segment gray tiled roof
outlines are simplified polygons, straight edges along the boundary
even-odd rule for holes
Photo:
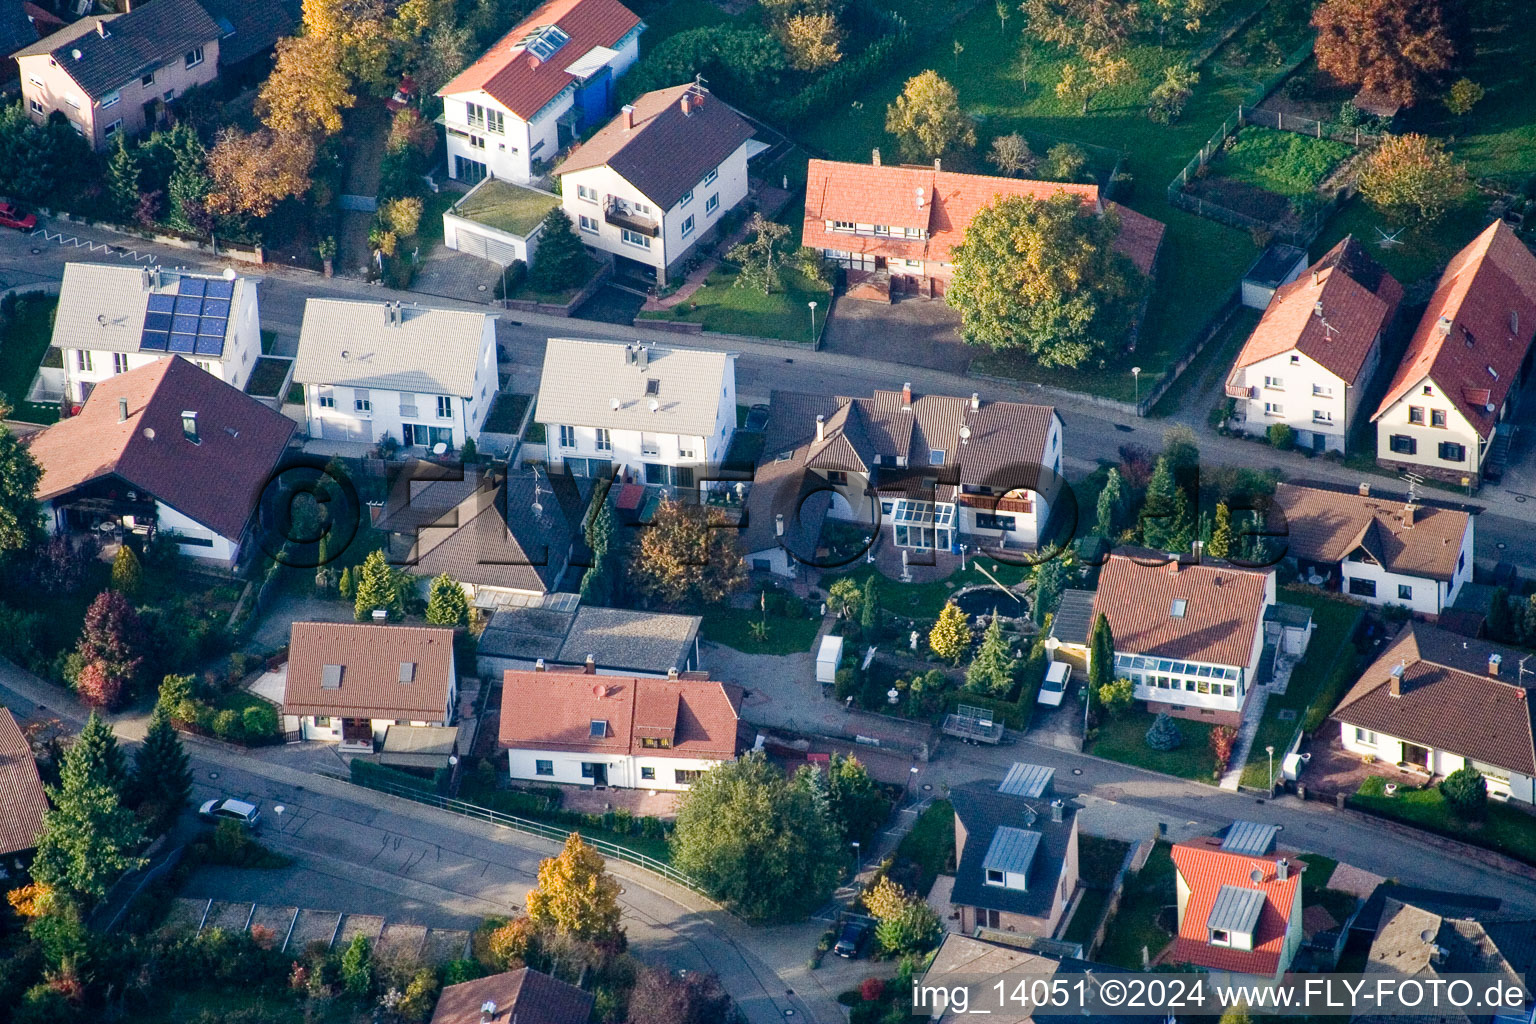
[[[182,278],[218,279],[217,275],[189,274],[166,269],[89,263],[67,263],[64,269],[51,343],[56,348],[87,348],[98,351],[139,353],[150,294],[177,294]],[[245,290],[257,288],[257,280],[237,275],[229,307],[236,312],[244,300]],[[226,328],[226,345],[238,326],[232,316]]]
[[[1096,591],[1068,589],[1062,592],[1052,623],[1050,634],[1063,643],[1086,646],[1089,642],[1094,618],[1093,611]]]
[[[647,346],[645,367],[630,361],[630,347],[620,342],[552,338],[547,342],[538,397],[536,420],[541,423],[600,427],[709,438],[713,433],[728,380],[734,381],[735,353]],[[650,411],[647,381],[658,380],[655,412]]]
[[[1224,883],[1219,889],[1206,922],[1208,929],[1252,935],[1266,900],[1265,891],[1255,888],[1247,888]]]
[[[549,665],[582,665],[589,653],[600,670],[661,674],[672,668],[682,668],[687,662],[702,620],[696,616],[581,605],[575,613],[555,612],[540,608],[509,608],[498,611],[482,635],[478,651],[482,655],[533,662],[542,657]]]
[[[472,395],[486,321],[495,319],[495,314],[407,305],[402,307],[403,323],[391,326],[387,303],[337,299],[309,298],[306,303],[294,373],[294,382],[373,388],[463,397]]]
[[[999,793],[994,783],[980,780],[956,786],[949,794],[956,813],[968,833],[956,875],[951,902],[957,906],[969,906],[1042,917],[1049,912],[1071,840],[1077,806],[1069,800],[1063,805],[1063,821],[1053,822],[1047,800],[1032,801]],[[1015,828],[1026,823],[1041,838],[1029,871],[1031,888],[1027,891],[985,884],[984,860],[999,829]]]
[[[196,0],[153,0],[125,14],[85,17],[16,52],[15,56],[47,54],[93,99],[105,95],[152,69],[182,56],[196,46],[216,42],[224,32]]]
[[[290,0],[203,0],[205,8],[226,35],[220,40],[220,64],[226,66],[248,59],[273,46],[279,38],[292,34],[299,21],[299,4]]]

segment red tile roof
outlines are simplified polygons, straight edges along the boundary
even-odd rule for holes
[[[1103,567],[1094,603],[1094,616],[1107,615],[1116,652],[1193,660],[1211,664],[1241,667],[1250,665],[1266,604],[1272,574],[1208,565],[1181,566],[1176,574],[1167,566],[1147,565],[1124,555],[1113,554]],[[1185,600],[1184,616],[1175,618],[1171,613],[1174,600]]]
[[[590,674],[580,669],[508,670],[504,675],[499,741],[503,748],[622,754],[641,753],[652,756],[730,760],[737,752],[737,726],[743,691],[735,685],[698,678],[699,672],[672,679]],[[647,738],[671,738],[671,748],[642,748],[640,740]],[[592,736],[591,722],[606,722],[604,736]]]
[[[1361,371],[1379,335],[1391,320],[1404,291],[1399,283],[1373,262],[1353,239],[1348,236],[1299,278],[1278,288],[1234,364],[1239,369],[1288,351],[1299,351],[1347,383],[1358,385]]]
[[[1173,949],[1174,960],[1211,969],[1269,977],[1281,970],[1280,959],[1305,864],[1293,854],[1249,855],[1222,851],[1220,838],[1203,837],[1174,845],[1171,851],[1176,870],[1190,890]],[[1206,924],[1222,886],[1263,890],[1265,900],[1256,925],[1252,951],[1212,946]],[[1276,862],[1283,857],[1289,861],[1288,877],[1283,881],[1277,878]],[[1260,882],[1253,882],[1254,872],[1260,872]]]
[[[430,1024],[480,1024],[489,1017],[490,1024],[587,1024],[595,997],[581,989],[529,968],[523,968],[445,987],[436,1005]],[[487,1015],[481,1011],[486,1003],[493,1003],[496,1009]]]
[[[47,806],[44,790],[31,749],[11,712],[0,706],[0,856],[34,848]]]
[[[1062,192],[1078,195],[1086,206],[1103,211],[1097,186],[958,173],[926,167],[870,165],[814,159],[809,162],[803,240],[811,247],[948,263],[952,249],[963,241],[965,230],[977,212],[1000,196],[1025,196],[1043,200]],[[1116,204],[1108,204],[1121,219],[1121,234],[1116,246],[1144,273],[1151,272],[1165,227],[1159,222]],[[927,240],[828,232],[826,221],[845,221],[927,231]]]
[[[453,630],[449,628],[380,625],[369,623],[294,622],[292,629],[283,708],[284,714],[376,718],[434,722],[443,721],[450,686],[454,681]],[[323,687],[323,673],[326,665],[341,666],[340,687]],[[402,662],[414,665],[410,682],[400,682]]]
[[[476,61],[436,93],[441,96],[483,91],[526,122],[575,80],[565,69],[596,46],[612,47],[640,23],[640,18],[616,0],[551,0],[532,12]],[[552,25],[556,25],[570,37],[548,61],[541,61],[518,45],[537,29]]]
[[[1526,775],[1536,775],[1536,733],[1530,691],[1519,683],[1518,663],[1523,654],[1513,649],[1410,622],[1362,675],[1333,711],[1333,719]],[[1488,673],[1490,655],[1502,657],[1499,677]],[[1402,665],[1398,697],[1391,696],[1393,672]]]
[[[1377,420],[1425,379],[1433,380],[1484,439],[1491,436],[1498,414],[1536,333],[1536,258],[1507,224],[1497,220],[1450,261],[1432,296],[1390,386],[1373,418]]]
[[[46,501],[89,482],[112,474],[225,537],[238,540],[295,429],[296,423],[178,356],[169,356],[98,383],[80,414],[27,437],[25,442],[44,472],[37,497]],[[183,435],[182,412],[197,411],[198,444]],[[119,422],[119,399],[127,399],[128,419]]]

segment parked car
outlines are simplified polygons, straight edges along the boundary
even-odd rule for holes
[[[23,214],[13,201],[7,198],[0,198],[0,225],[26,231],[34,230],[38,220],[34,214]]]
[[[769,414],[769,406],[765,404],[755,404],[749,410],[742,429],[746,431],[761,431],[765,427]]]
[[[848,918],[843,925],[838,940],[832,950],[839,956],[850,959],[858,958],[872,930],[870,923],[866,920],[855,918]]]
[[[199,816],[205,820],[216,822],[228,820],[235,821],[251,829],[257,828],[260,821],[260,811],[257,805],[237,799],[227,797],[207,801],[199,808]]]
[[[1050,706],[1059,706],[1062,702],[1071,678],[1071,666],[1065,662],[1052,662],[1042,683],[1037,696],[1038,703]]]

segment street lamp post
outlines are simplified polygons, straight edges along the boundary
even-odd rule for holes
[[[818,304],[814,299],[808,302],[810,314],[811,326],[811,340],[814,347],[816,340],[815,311]]]
[[[918,766],[914,765],[909,769],[908,786],[907,788],[909,797],[912,795],[912,786],[915,781],[916,777],[919,772]]]
[[[852,841],[851,845],[854,851],[856,863],[855,870],[855,875],[858,874],[861,868],[861,845],[859,841]]]
[[[1133,380],[1135,388],[1135,401],[1139,404],[1139,375],[1142,369],[1138,366],[1134,366],[1130,369],[1133,375]]]
[[[1274,745],[1267,745],[1266,750],[1268,757],[1268,768],[1269,790],[1271,797],[1274,789],[1273,780],[1273,763]]]

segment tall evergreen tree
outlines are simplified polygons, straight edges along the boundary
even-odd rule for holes
[[[136,752],[134,761],[133,786],[136,799],[159,809],[166,824],[187,804],[191,792],[192,776],[189,757],[173,727],[168,713],[158,707],[153,714],[144,740]]]
[[[372,552],[367,556],[354,577],[356,588],[354,604],[355,617],[359,622],[369,619],[373,611],[381,608],[388,611],[391,619],[398,619],[403,613],[403,604],[395,572],[386,561],[384,553],[381,549]]]
[[[833,753],[828,764],[827,776],[830,810],[833,820],[842,830],[845,841],[857,841],[866,846],[870,843],[889,810],[889,806],[877,783],[857,757]]]
[[[1066,568],[1063,554],[1047,559],[1039,563],[1032,572],[1033,590],[1031,609],[1031,620],[1038,626],[1043,626],[1047,615],[1055,611],[1066,581]]]
[[[90,785],[103,785],[121,797],[127,789],[129,778],[126,759],[109,723],[94,711],[66,755],[61,770],[61,783],[67,788],[80,789]]]
[[[467,625],[469,620],[469,604],[463,588],[451,575],[444,573],[432,579],[425,615],[428,624],[447,626],[458,626]]]
[[[1122,528],[1125,501],[1121,476],[1117,469],[1112,467],[1108,471],[1105,484],[1097,499],[1096,533],[1112,544]]]
[[[1509,642],[1512,638],[1512,618],[1508,588],[1501,586],[1495,588],[1491,595],[1488,615],[1486,621],[1486,628],[1490,639],[1500,642]]]
[[[1216,506],[1213,530],[1205,551],[1213,557],[1219,559],[1228,559],[1232,554],[1233,540],[1230,511],[1226,503],[1222,502]]]
[[[1095,619],[1090,636],[1088,675],[1090,702],[1096,702],[1101,689],[1114,681],[1114,641],[1111,629],[1106,616],[1101,611]]]
[[[867,580],[860,605],[860,623],[864,642],[872,642],[877,636],[880,620],[880,601],[877,579],[872,576]]]
[[[605,501],[589,522],[585,532],[585,538],[591,554],[591,564],[584,573],[580,585],[580,592],[584,602],[596,605],[608,605],[613,601],[616,584],[620,574],[615,569],[616,554],[612,549],[616,541],[614,522],[610,504]]]
[[[1001,623],[994,608],[994,614],[984,633],[975,655],[967,670],[965,684],[966,690],[1004,697],[1013,686],[1017,660],[1013,656],[1009,640],[1002,634]]]
[[[132,598],[137,594],[142,584],[143,574],[141,563],[130,544],[122,543],[114,559],[111,572],[111,586],[127,597]]]
[[[127,222],[133,218],[137,210],[140,192],[140,167],[136,149],[129,148],[126,142],[126,133],[118,132],[116,140],[116,145],[108,160],[107,189],[113,212],[120,221]]]
[[[1194,538],[1194,526],[1191,515],[1188,496],[1176,480],[1174,462],[1166,455],[1158,459],[1149,485],[1141,523],[1144,545],[1165,552],[1183,552],[1188,550]]]

